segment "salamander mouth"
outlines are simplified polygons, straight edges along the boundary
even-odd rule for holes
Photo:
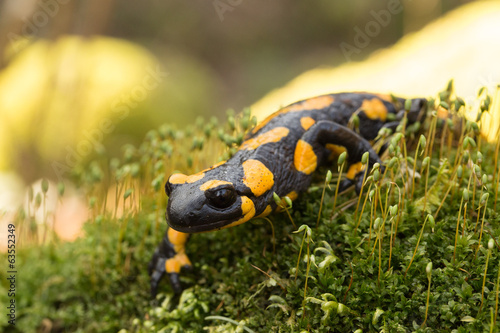
[[[240,198],[234,202],[231,206],[223,209],[214,207],[203,202],[204,196],[195,200],[190,200],[190,198],[179,197],[180,200],[170,199],[168,203],[165,216],[168,224],[171,228],[179,232],[186,233],[195,233],[213,231],[218,230],[231,225],[245,217],[247,209],[242,210],[242,202]]]
[[[223,220],[201,225],[186,226],[173,224],[169,219],[167,214],[167,224],[173,229],[180,232],[187,233],[199,233],[204,232],[215,231],[219,230],[228,225],[232,224],[235,221],[231,220]]]
[[[185,233],[196,233],[220,230],[221,229],[232,224],[241,219],[242,215],[241,209],[238,207],[229,212],[227,211],[223,214],[219,213],[218,218],[214,216],[214,212],[213,209],[192,211],[185,213],[180,216],[173,214],[167,209],[165,213],[165,217],[168,225],[174,230]]]

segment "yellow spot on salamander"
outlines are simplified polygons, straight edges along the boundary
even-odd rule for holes
[[[323,95],[292,104],[272,114],[265,119],[250,132],[255,133],[265,126],[271,120],[277,116],[284,113],[293,112],[321,109],[326,108],[334,102],[334,97],[329,95]]]
[[[347,178],[352,180],[353,179],[354,179],[357,174],[364,169],[365,166],[360,162],[353,164],[349,166],[349,168],[346,175]]]
[[[175,256],[179,262],[180,262],[181,266],[190,266],[192,265],[189,259],[185,253],[180,253]]]
[[[239,219],[221,228],[222,229],[223,229],[236,226],[245,222],[251,219],[255,216],[255,206],[252,200],[249,198],[245,196],[241,196],[241,200],[242,202],[241,206],[242,214],[243,216]]]
[[[225,163],[226,163],[226,161],[222,161],[218,163],[193,175],[185,175],[180,173],[171,175],[169,179],[168,180],[169,183],[174,184],[180,184],[193,183],[201,179],[205,176],[205,172],[213,169]]]
[[[294,165],[297,170],[306,174],[310,174],[314,172],[317,166],[317,157],[313,150],[311,145],[305,141],[299,140],[296,146],[294,154]]]
[[[326,108],[334,102],[334,97],[329,95],[322,95],[299,102],[286,107],[281,112],[292,112],[308,110],[321,109]]]
[[[213,169],[225,163],[226,163],[225,159],[224,161],[219,162],[214,165],[213,165],[210,167],[201,171],[200,173],[204,173],[205,172]]]
[[[166,260],[165,264],[165,268],[167,273],[178,273],[180,272],[181,268],[180,262],[175,259],[175,258],[176,257]]]
[[[384,104],[381,100],[377,98],[374,98],[370,100],[364,100],[360,108],[365,113],[367,117],[373,120],[377,120],[378,119],[384,121],[386,120],[388,111]]]
[[[199,173],[188,176],[180,173],[171,175],[168,180],[169,183],[174,184],[178,184],[193,183],[203,178],[205,174],[204,175],[204,171]]]
[[[272,208],[269,204],[264,210],[262,213],[255,217],[258,218],[265,217],[269,215],[272,211]]]
[[[335,155],[338,156],[344,152],[346,152],[346,148],[342,146],[331,144],[326,144],[325,147],[329,150]]]
[[[174,247],[176,254],[173,258],[166,260],[165,264],[165,268],[168,273],[179,273],[182,266],[191,266],[191,262],[185,253],[185,245],[190,234],[179,232],[169,227],[168,232],[168,240]]]
[[[298,197],[298,193],[296,191],[292,191],[285,196],[287,196],[293,201]]]
[[[437,111],[437,117],[440,119],[446,120],[447,119],[450,117],[450,112],[449,114],[448,110],[441,106],[438,106]]]
[[[243,182],[252,192],[257,197],[262,195],[267,191],[271,189],[274,184],[274,176],[272,172],[261,162],[255,159],[251,159],[242,163],[244,173]]]
[[[174,244],[174,249],[177,253],[182,252],[184,252],[184,248],[189,236],[189,234],[180,232],[175,230],[169,227],[168,232],[168,239],[173,246]]]
[[[247,140],[241,145],[240,150],[248,149],[247,150],[255,149],[264,144],[274,142],[278,142],[289,134],[289,129],[285,127],[277,127],[273,129],[257,136],[258,137],[251,138]]]
[[[205,191],[211,188],[213,188],[217,187],[221,185],[229,184],[233,184],[231,182],[219,180],[211,180],[204,183],[200,186],[200,190],[203,191]]]
[[[311,126],[315,124],[315,120],[313,118],[309,117],[302,117],[300,120],[301,125],[304,130],[308,130]]]
[[[376,93],[375,95],[381,99],[391,103],[393,102],[393,99],[391,95],[389,94]]]
[[[177,254],[172,258],[166,260],[165,264],[165,268],[167,273],[179,273],[181,269],[181,267],[186,266],[192,266],[191,262],[190,261],[185,253],[180,253],[182,254]]]

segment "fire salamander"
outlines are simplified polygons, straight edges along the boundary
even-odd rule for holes
[[[369,167],[381,160],[370,144],[384,127],[395,130],[404,116],[405,99],[385,95],[365,93],[340,93],[320,96],[300,101],[285,107],[268,117],[247,134],[237,153],[230,159],[193,175],[172,174],[164,186],[169,199],[165,217],[170,227],[155,252],[149,267],[151,278],[151,294],[155,296],[160,279],[167,272],[175,292],[181,292],[179,277],[181,268],[191,268],[191,263],[185,252],[185,245],[191,233],[211,231],[236,226],[253,218],[264,217],[279,209],[273,198],[274,191],[281,197],[286,196],[293,200],[309,187],[313,173],[319,165],[327,161],[332,152],[347,151],[349,166],[342,188],[354,184],[359,194],[364,171],[361,162],[362,154],[369,152]],[[427,102],[424,98],[411,99],[411,107],[407,115],[408,122],[412,123],[419,118]],[[353,113],[358,115],[359,125],[356,131],[347,127]]]

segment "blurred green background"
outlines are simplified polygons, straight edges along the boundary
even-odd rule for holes
[[[213,115],[222,118],[227,109],[239,110],[251,105],[270,91],[283,85],[304,71],[323,66],[337,66],[346,62],[363,60],[375,50],[393,44],[404,35],[418,30],[434,19],[469,1],[436,0],[342,1],[321,0],[316,2],[275,0],[271,1],[220,0],[210,1],[145,1],[5,0],[0,3],[0,51],[2,55],[0,67],[0,172],[14,172],[27,184],[43,176],[56,181],[68,176],[73,166],[90,160],[97,153],[118,156],[124,143],[138,143],[147,131],[165,122],[176,124],[181,127],[193,123],[196,117],[202,116],[206,119]],[[339,45],[344,42],[354,45],[358,27],[363,28],[366,23],[374,20],[374,14],[387,9],[391,6],[401,6],[403,11],[390,17],[390,23],[357,52],[346,58]]]

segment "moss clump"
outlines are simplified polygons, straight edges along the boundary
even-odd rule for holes
[[[124,161],[95,160],[90,169],[79,170],[78,176],[93,202],[92,219],[86,226],[86,236],[72,243],[54,242],[19,251],[18,258],[20,270],[17,326],[0,323],[9,332],[23,331],[140,332],[333,332],[405,332],[409,331],[432,332],[497,332],[500,326],[497,314],[500,239],[499,216],[496,211],[498,184],[498,147],[483,142],[477,134],[482,123],[444,121],[436,117],[435,108],[447,108],[451,114],[461,114],[466,107],[449,86],[429,106],[428,116],[422,124],[401,127],[398,134],[381,133],[381,142],[388,143],[384,164],[367,175],[362,195],[358,197],[352,190],[336,196],[337,172],[331,177],[325,169],[318,173],[316,184],[285,210],[289,214],[276,214],[267,219],[258,219],[235,228],[192,236],[187,249],[195,268],[181,277],[186,291],[175,297],[165,280],[156,301],[150,302],[147,264],[166,227],[163,217],[166,202],[162,189],[167,175],[174,171],[195,172],[215,162],[213,156],[228,157],[241,142],[244,132],[254,123],[247,110],[240,116],[228,115],[227,124],[197,120],[191,129],[180,131],[164,126],[149,133],[141,147],[124,147]],[[117,205],[106,208],[105,194],[114,183]],[[483,103],[478,103],[481,112],[488,112]],[[486,100],[488,96],[483,90],[479,99]],[[27,217],[15,221],[21,226]]]

